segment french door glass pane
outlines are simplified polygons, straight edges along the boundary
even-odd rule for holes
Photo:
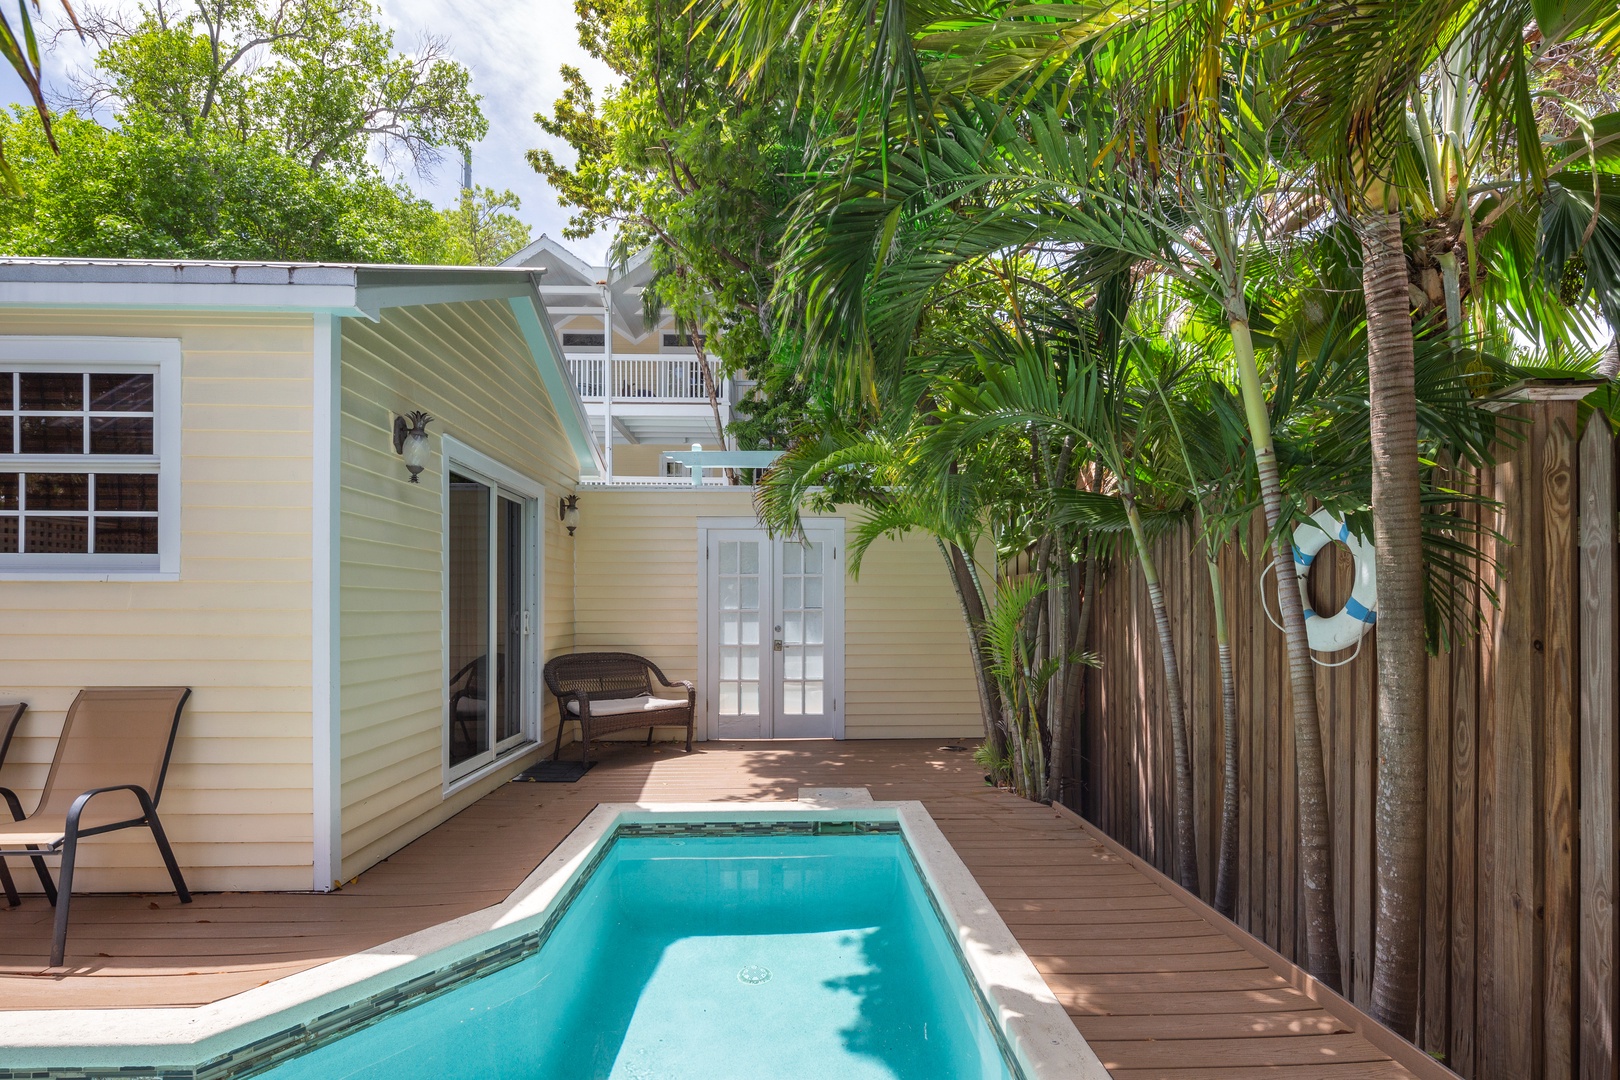
[[[723,541],[719,543],[720,664],[718,694],[719,713],[723,716],[756,715],[760,712],[761,623],[760,541]]]
[[[490,520],[492,489],[478,481],[452,471],[449,480],[448,564],[449,684],[448,739],[450,765],[455,766],[489,750]]]
[[[499,496],[497,507],[496,586],[498,648],[496,677],[497,691],[497,742],[503,742],[521,733],[523,720],[522,697],[524,642],[522,620],[524,608],[523,585],[523,504]]]
[[[818,715],[824,712],[824,647],[823,642],[824,542],[797,543],[787,542],[782,548],[781,600],[783,653],[781,710],[784,716]]]

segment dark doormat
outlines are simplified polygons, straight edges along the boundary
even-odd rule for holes
[[[532,766],[514,777],[514,782],[572,783],[577,781],[597,762],[561,761],[554,760],[541,762]]]

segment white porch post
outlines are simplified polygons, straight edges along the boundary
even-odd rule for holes
[[[604,343],[603,361],[604,441],[604,460],[607,474],[606,481],[610,483],[614,480],[614,430],[613,407],[614,392],[612,303],[611,282],[611,266],[609,266],[602,290]]]
[[[342,839],[340,558],[341,496],[341,326],[339,318],[323,312],[313,317],[314,451],[312,518],[311,682],[312,694],[312,888],[318,892],[329,892],[341,883]]]

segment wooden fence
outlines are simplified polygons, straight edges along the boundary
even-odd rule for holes
[[[1429,663],[1429,864],[1419,1044],[1467,1078],[1615,1077],[1617,740],[1616,725],[1616,442],[1600,417],[1577,440],[1577,401],[1538,400],[1509,409],[1521,437],[1491,470],[1466,477],[1500,505],[1480,511],[1505,540],[1496,543],[1498,606],[1487,608],[1483,631]],[[1236,920],[1289,958],[1304,959],[1303,903],[1298,882],[1294,747],[1284,642],[1262,606],[1275,607],[1273,584],[1234,544],[1221,557],[1238,682],[1240,852]],[[1077,748],[1078,810],[1171,876],[1175,865],[1170,746],[1162,673],[1145,586],[1133,562],[1115,567],[1099,592],[1092,641],[1103,665],[1088,675],[1087,716]],[[1338,667],[1317,667],[1317,696],[1324,737],[1339,937],[1347,996],[1365,1008],[1370,1000],[1374,932],[1375,646],[1369,634],[1359,655]],[[1208,571],[1185,531],[1157,542],[1157,559],[1181,661],[1194,767],[1201,892],[1212,897],[1223,783],[1219,679]],[[1334,611],[1349,590],[1349,554],[1336,544],[1337,558],[1319,557],[1311,586],[1315,610]],[[1256,525],[1247,547],[1258,552],[1264,529]]]

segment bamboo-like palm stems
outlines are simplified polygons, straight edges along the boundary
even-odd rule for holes
[[[1193,783],[1180,670],[1167,610],[1151,547],[1145,533],[1133,489],[1128,480],[1120,478],[1120,494],[1128,519],[1140,569],[1148,591],[1165,680],[1167,704],[1172,741],[1175,800],[1176,848],[1179,885],[1196,893],[1198,888],[1196,833],[1192,799]]]
[[[1000,723],[1001,711],[998,693],[985,649],[984,637],[985,605],[976,575],[971,572],[968,556],[955,544],[936,535],[934,539],[946,564],[960,607],[974,658],[974,675],[985,732],[985,744],[993,757],[999,760],[1006,752],[1006,735]]]
[[[1331,853],[1331,825],[1328,815],[1321,732],[1316,701],[1314,673],[1290,542],[1279,542],[1276,534],[1282,517],[1283,499],[1268,410],[1261,385],[1248,323],[1245,318],[1232,318],[1230,326],[1243,403],[1253,444],[1263,508],[1271,536],[1279,613],[1286,639],[1295,743],[1298,816],[1299,863],[1306,915],[1307,971],[1335,991],[1343,984],[1338,950]]]
[[[1154,383],[1184,465],[1194,506],[1198,546],[1202,548],[1210,581],[1221,686],[1221,714],[1223,737],[1222,797],[1214,904],[1217,911],[1228,918],[1235,917],[1239,831],[1237,789],[1238,779],[1237,696],[1229,628],[1226,615],[1224,584],[1213,537],[1209,530],[1203,492],[1194,462],[1175,409],[1161,380],[1155,375]]]

